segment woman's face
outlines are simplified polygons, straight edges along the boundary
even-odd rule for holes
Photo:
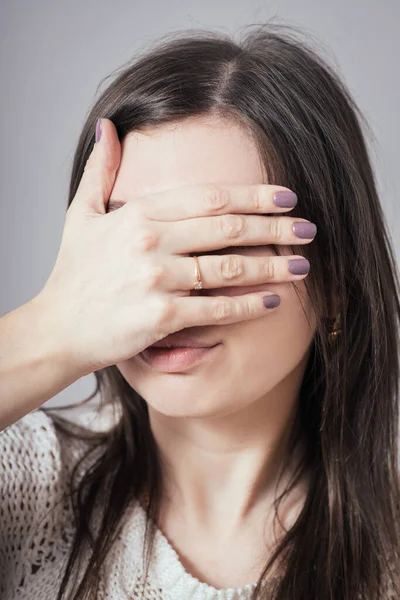
[[[298,296],[291,282],[262,284],[257,286],[236,286],[197,291],[191,294],[214,295],[236,295],[263,290],[279,294],[281,298],[280,307],[262,317],[233,324],[188,328],[187,333],[201,334],[203,338],[222,341],[211,361],[202,361],[188,370],[178,373],[159,372],[148,365],[139,355],[117,364],[122,375],[153,409],[165,415],[180,417],[221,416],[244,408],[254,401],[273,396],[278,403],[280,397],[296,394],[302,379],[315,329],[315,320],[303,280],[295,282]],[[155,129],[148,128],[145,133],[132,132],[123,140],[121,163],[110,198],[134,202],[135,198],[176,187],[208,183],[245,184],[268,183],[253,141],[235,124],[199,118]],[[241,249],[233,248],[217,251],[244,254],[251,256],[275,256],[269,246],[255,246]],[[280,246],[281,254],[292,255],[287,246]],[[290,211],[281,216],[290,216]]]

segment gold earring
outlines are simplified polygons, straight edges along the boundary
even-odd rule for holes
[[[340,319],[340,314],[339,312],[334,320],[334,321],[332,329],[328,335],[328,339],[330,343],[334,342],[337,337],[341,332],[342,331],[339,327]]]

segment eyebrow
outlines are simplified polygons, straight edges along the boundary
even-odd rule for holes
[[[125,204],[125,202],[117,200],[110,199],[107,204],[107,212],[110,212],[117,209],[121,207]]]

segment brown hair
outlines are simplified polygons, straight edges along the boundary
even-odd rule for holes
[[[286,186],[297,193],[300,202],[290,214],[316,222],[319,234],[312,244],[293,247],[293,253],[305,255],[313,265],[305,283],[317,317],[317,329],[298,400],[298,422],[307,441],[307,452],[298,469],[297,479],[306,467],[313,475],[302,511],[266,565],[253,597],[273,600],[352,600],[359,596],[367,600],[376,600],[389,583],[399,598],[400,494],[398,462],[399,411],[398,394],[399,368],[398,322],[400,311],[396,265],[363,132],[369,128],[342,80],[296,28],[269,23],[250,27],[238,42],[225,34],[199,30],[170,34],[120,70],[96,101],[85,122],[74,157],[68,205],[72,202],[93,144],[97,117],[108,117],[115,124],[120,140],[130,131],[203,115],[231,118],[244,126],[257,144],[271,184]],[[65,598],[66,585],[86,540],[92,545],[91,560],[73,599],[96,598],[100,573],[107,553],[115,540],[125,511],[145,488],[149,489],[148,528],[146,535],[146,553],[148,566],[163,488],[160,458],[149,424],[146,402],[125,380],[115,365],[94,373],[102,405],[109,403],[121,410],[119,420],[110,431],[91,435],[46,407],[60,431],[72,436],[94,438],[90,452],[100,448],[101,454],[75,488],[74,472],[70,482],[77,522],[76,535],[57,600]],[[284,558],[285,572],[273,590],[265,585],[269,571],[277,557]],[[90,518],[96,500],[104,507],[100,532],[91,531]],[[341,333],[329,344],[328,335],[330,324],[325,315],[340,316]]]

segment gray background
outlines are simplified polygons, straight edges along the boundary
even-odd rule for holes
[[[65,217],[68,183],[73,154],[84,119],[95,97],[97,87],[101,80],[134,56],[135,50],[169,32],[193,28],[209,28],[234,34],[243,26],[270,20],[299,26],[317,38],[336,64],[371,126],[375,137],[371,149],[382,201],[393,239],[398,239],[399,215],[397,207],[399,150],[398,146],[400,93],[398,62],[400,55],[400,37],[397,30],[400,17],[400,0],[278,0],[272,1],[244,0],[148,0],[144,2],[109,0],[71,0],[60,2],[37,0],[2,0],[0,7],[0,67],[1,83],[0,108],[0,316],[28,301],[39,292],[49,275],[56,259]],[[94,375],[81,379],[48,402],[52,405],[80,400],[94,389]],[[399,256],[400,244],[395,242],[395,252]]]

